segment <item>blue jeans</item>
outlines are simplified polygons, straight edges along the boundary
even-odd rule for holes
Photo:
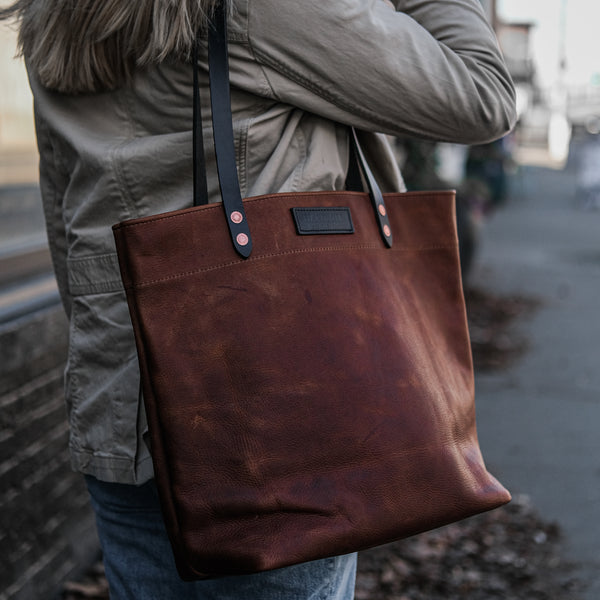
[[[95,513],[98,531],[103,551],[106,574],[109,583],[111,600],[349,600],[353,599],[356,567],[356,554],[325,559],[253,575],[228,577],[196,582],[184,582],[178,577],[160,510],[157,492],[153,480],[141,486],[105,483],[87,475],[86,481]]]

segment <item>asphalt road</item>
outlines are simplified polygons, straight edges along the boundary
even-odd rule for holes
[[[518,294],[538,298],[542,304],[533,314],[518,321],[515,326],[529,340],[529,351],[515,364],[501,373],[478,375],[476,379],[478,424],[482,449],[488,466],[512,491],[529,495],[544,518],[558,523],[564,531],[564,557],[577,563],[577,573],[588,586],[584,600],[599,600],[600,590],[600,206],[583,197],[578,190],[583,170],[589,168],[589,152],[597,152],[600,139],[576,144],[567,168],[562,172],[536,167],[524,167],[512,178],[510,200],[488,221],[472,279],[472,284],[500,294]]]

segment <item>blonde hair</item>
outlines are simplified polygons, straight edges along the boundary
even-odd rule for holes
[[[205,26],[217,0],[18,0],[9,7],[0,10],[0,18],[16,18],[19,25],[19,49],[44,86],[65,93],[82,93],[106,91],[121,86],[136,68],[158,63],[171,56],[189,61],[197,30]]]

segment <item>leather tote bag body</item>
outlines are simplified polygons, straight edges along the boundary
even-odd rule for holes
[[[181,578],[190,579],[257,572],[380,545],[508,503],[510,494],[485,468],[476,434],[473,370],[459,266],[453,192],[380,194],[366,164],[361,167],[370,191],[282,193],[244,199],[228,198],[228,189],[237,184],[232,139],[215,141],[224,202],[128,221],[114,227],[122,276],[136,338],[155,474],[165,520]],[[225,13],[218,12],[218,31],[210,33],[210,61],[213,113],[227,91]],[[229,135],[230,111],[221,125],[215,115],[215,135]]]

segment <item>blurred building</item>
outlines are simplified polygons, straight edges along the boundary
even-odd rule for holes
[[[534,22],[509,22],[494,15],[495,29],[501,49],[514,82],[516,91],[517,111],[519,118],[516,133],[515,159],[519,162],[540,162],[558,167],[563,166],[568,157],[571,134],[571,125],[567,116],[566,101],[566,90],[542,90],[539,85],[536,66],[532,51],[531,43],[532,33],[535,27]]]
[[[497,20],[497,36],[505,58],[507,65],[516,84],[522,83],[531,84],[535,75],[535,69],[530,48],[530,36],[533,24],[529,22],[521,23],[508,23]]]

